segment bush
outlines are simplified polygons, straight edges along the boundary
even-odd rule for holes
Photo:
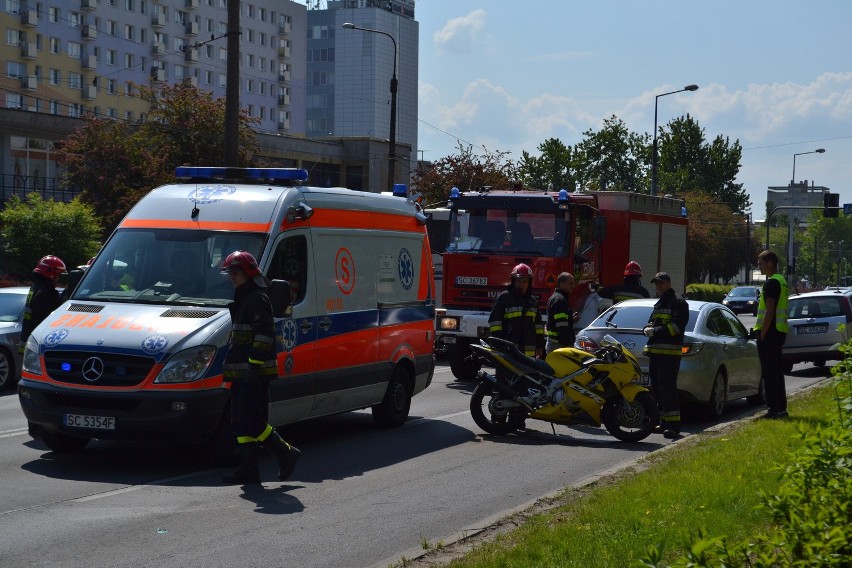
[[[689,284],[685,287],[688,294],[688,299],[692,300],[696,300],[721,303],[724,298],[727,294],[734,286],[729,285],[709,284]]]

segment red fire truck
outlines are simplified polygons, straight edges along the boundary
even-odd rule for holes
[[[684,292],[687,224],[686,213],[681,200],[623,192],[577,193],[527,190],[494,191],[484,188],[464,193],[453,187],[447,207],[450,211],[449,243],[443,256],[442,305],[436,312],[436,349],[446,349],[453,374],[460,380],[473,380],[480,367],[470,356],[470,343],[488,335],[490,310],[498,294],[509,285],[511,269],[520,262],[529,265],[534,271],[533,291],[539,298],[542,315],[560,272],[571,272],[577,283],[572,301],[574,309],[581,312],[581,320],[574,326],[580,330],[598,315],[598,298],[587,285],[596,281],[606,286],[621,283],[625,264],[630,260],[638,261],[648,276],[662,269],[669,273],[676,291]]]

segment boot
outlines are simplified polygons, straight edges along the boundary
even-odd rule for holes
[[[244,443],[238,444],[237,451],[240,462],[240,466],[232,473],[224,476],[221,483],[228,485],[260,484],[258,464],[258,443]]]
[[[262,444],[264,448],[269,450],[277,459],[279,466],[279,472],[278,479],[283,481],[289,478],[292,474],[294,470],[301,453],[296,447],[289,444],[274,430]]]

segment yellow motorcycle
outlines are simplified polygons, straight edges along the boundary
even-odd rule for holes
[[[494,375],[481,370],[470,403],[471,414],[476,424],[491,435],[506,435],[520,428],[528,418],[564,425],[579,424],[605,427],[610,434],[622,441],[634,442],[646,438],[660,422],[656,402],[648,389],[639,383],[642,371],[635,357],[612,336],[606,335],[600,349],[594,353],[572,348],[557,349],[541,360],[525,356],[511,341],[490,337],[470,346],[476,357],[497,370]]]

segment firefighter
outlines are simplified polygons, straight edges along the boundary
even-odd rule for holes
[[[35,328],[53,311],[63,302],[60,295],[56,288],[62,275],[66,273],[66,265],[60,258],[54,255],[46,255],[40,259],[33,271],[33,283],[27,296],[23,318],[19,350],[23,353],[27,340]]]
[[[575,339],[573,323],[579,320],[580,314],[572,311],[570,303],[570,296],[575,284],[573,274],[564,272],[558,275],[556,289],[548,301],[547,310],[546,341],[546,353],[550,353],[556,349],[564,347],[573,347]]]
[[[688,305],[685,300],[678,298],[672,286],[670,276],[665,272],[658,272],[653,279],[659,299],[655,304],[648,323],[642,331],[648,339],[642,353],[649,357],[649,370],[653,395],[656,399],[659,407],[663,434],[668,439],[677,439],[680,435],[680,408],[677,387],[677,377],[681,361],[684,336],[689,317]]]
[[[531,268],[525,264],[519,264],[511,271],[511,281],[507,289],[499,294],[493,306],[489,317],[490,335],[511,341],[518,346],[519,350],[528,356],[542,355],[544,346],[544,327],[542,317],[538,310],[538,298],[532,294],[532,281],[533,277]]]
[[[224,380],[231,383],[231,420],[236,439],[240,465],[237,470],[223,478],[224,484],[259,484],[258,458],[259,450],[268,448],[279,462],[279,480],[286,480],[292,474],[300,453],[298,449],[284,441],[268,422],[269,382],[278,375],[274,342],[274,321],[272,304],[265,290],[269,282],[261,273],[254,257],[246,251],[236,251],[228,256],[223,263],[221,272],[228,275],[235,289],[234,302],[229,305],[232,328],[223,370]]]
[[[634,261],[630,261],[625,265],[624,274],[624,284],[607,287],[601,287],[597,284],[593,284],[593,288],[601,298],[611,299],[614,305],[627,299],[650,298],[648,290],[641,285],[642,269],[638,262]]]

